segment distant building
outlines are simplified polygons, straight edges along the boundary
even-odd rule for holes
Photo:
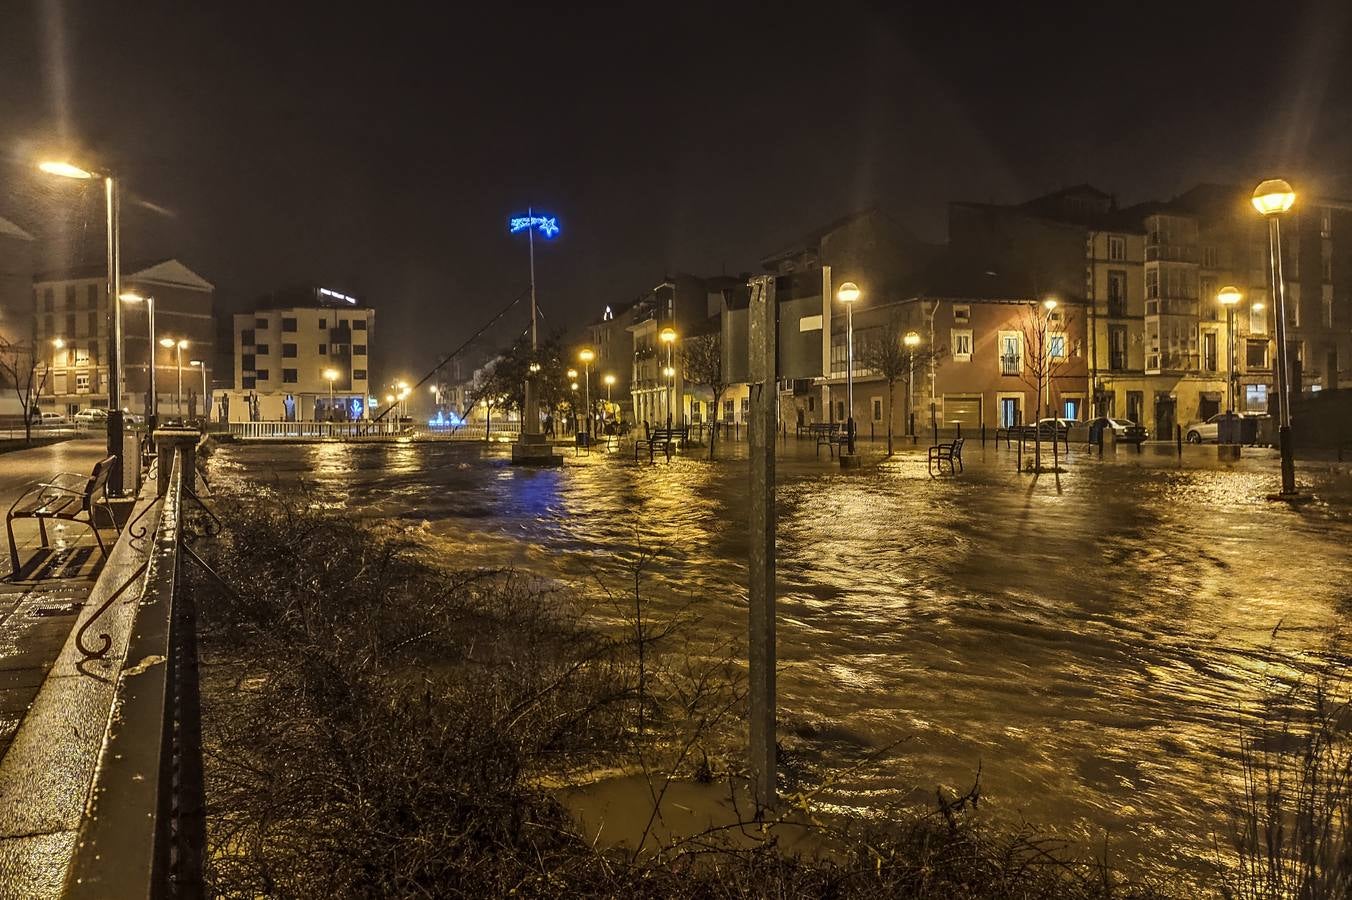
[[[0,217],[0,339],[13,342],[24,343],[32,340],[34,327],[32,291],[33,279],[34,238],[18,225]]]
[[[234,314],[233,336],[235,368],[227,415],[229,420],[344,421],[370,418],[372,347],[375,311],[350,295],[325,287],[307,287],[278,292],[262,300],[252,312]],[[221,397],[216,397],[214,416],[221,416]]]
[[[150,344],[146,304],[123,304],[123,406],[132,413],[145,414],[150,409],[149,374],[153,359],[160,414],[173,415],[179,406],[180,358],[182,371],[182,414],[192,416],[202,413],[202,370],[189,364],[196,358],[209,372],[214,360],[213,285],[176,258],[129,265],[122,275],[122,291],[153,297],[157,344]],[[87,407],[108,408],[110,378],[108,369],[111,321],[104,265],[94,265],[37,274],[32,285],[37,343],[51,368],[41,401],[43,408],[69,414]],[[160,346],[160,340],[186,341],[182,350]]]

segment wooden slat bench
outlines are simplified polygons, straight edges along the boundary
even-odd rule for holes
[[[659,428],[649,430],[645,429],[647,437],[636,439],[634,445],[635,458],[637,461],[641,449],[646,448],[648,452],[650,462],[655,462],[655,454],[659,449],[664,452],[669,463],[678,441],[681,445],[688,443],[688,427],[686,428]]]
[[[829,455],[834,455],[838,447],[848,442],[848,436],[839,421],[829,423],[813,423],[808,426],[809,433],[816,441],[815,453],[818,457],[821,446],[827,446]]]
[[[107,526],[117,531],[116,519],[106,497],[107,482],[116,460],[110,456],[99,461],[88,476],[75,473],[57,473],[50,482],[34,484],[14,502],[7,513],[6,524],[12,568],[12,577],[17,577],[21,568],[13,526],[16,519],[35,519],[38,523],[42,547],[50,546],[46,525],[48,520],[72,522],[83,525],[91,530],[101,553],[106,559],[108,551],[99,530],[99,515],[106,516]]]

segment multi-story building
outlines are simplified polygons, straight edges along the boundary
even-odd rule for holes
[[[213,285],[175,258],[129,266],[122,276],[122,291],[154,299],[155,338],[152,344],[147,304],[123,304],[123,407],[130,412],[146,415],[152,406],[149,390],[151,364],[155,367],[159,412],[197,416],[203,411],[202,370],[206,368],[208,385],[214,356]],[[37,274],[32,284],[36,339],[50,368],[41,403],[43,408],[69,414],[86,407],[107,408],[109,399],[109,354],[111,321],[104,265],[95,265]],[[173,341],[173,347],[162,346],[161,341]]]
[[[374,311],[350,295],[324,287],[307,287],[282,291],[263,299],[253,311],[234,315],[234,343],[235,371],[226,413],[230,421],[269,420],[300,421],[345,421],[370,418]],[[218,401],[216,413],[222,412]]]
[[[0,340],[18,343],[26,343],[33,338],[33,237],[13,222],[0,216]]]

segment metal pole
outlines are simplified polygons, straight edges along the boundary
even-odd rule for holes
[[[852,310],[853,303],[846,303],[847,333],[847,415],[846,422],[848,451],[852,456],[855,452],[855,427],[853,417],[853,343]]]
[[[540,435],[540,420],[536,394],[535,376],[528,369],[524,389],[524,406],[521,429],[525,435]],[[529,255],[531,315],[531,356],[533,361],[538,348],[536,281],[534,262],[533,242],[534,226],[527,228]],[[533,207],[528,207],[528,217],[533,217]]]
[[[668,431],[672,428],[673,420],[672,408],[674,401],[674,379],[672,375],[666,375],[666,389],[664,395],[666,406],[666,422]],[[666,367],[669,372],[672,368],[672,341],[667,341],[667,362]]]
[[[1291,442],[1288,357],[1286,337],[1284,279],[1281,254],[1281,242],[1279,216],[1268,216],[1271,272],[1273,293],[1276,304],[1277,380],[1280,455],[1281,459],[1282,495],[1295,494],[1293,450]]]
[[[758,809],[772,808],[776,803],[775,572],[776,567],[775,448],[773,438],[777,405],[776,384],[777,307],[773,276],[759,276],[751,281],[751,300],[749,312],[749,354],[751,415],[749,434],[752,488],[750,496],[749,599],[749,662],[750,764],[754,796]]]
[[[157,418],[158,404],[156,374],[157,352],[158,347],[155,328],[154,299],[151,295],[146,298],[147,305],[149,342],[149,388],[151,396],[150,405],[146,416],[147,432],[152,435],[157,425]]]
[[[1233,417],[1236,404],[1236,361],[1235,356],[1236,348],[1234,331],[1235,327],[1234,305],[1228,305],[1227,310],[1228,358],[1228,374],[1227,413],[1228,417]],[[1233,428],[1233,421],[1229,427]]]
[[[118,184],[112,175],[105,175],[105,186],[107,242],[107,293],[111,307],[112,326],[108,349],[109,369],[109,400],[107,430],[107,453],[114,458],[108,483],[110,491],[115,497],[123,494],[123,464],[124,460],[122,398],[122,350],[123,330],[121,304],[120,257],[120,210]]]
[[[210,405],[208,401],[208,389],[207,366],[204,359],[201,366],[202,378],[203,418],[209,420]]]

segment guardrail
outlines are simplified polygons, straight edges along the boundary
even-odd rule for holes
[[[184,543],[184,500],[195,498],[192,433],[183,432],[176,443],[164,442],[157,431],[161,465],[168,473],[160,478],[162,510],[153,537],[134,623],[118,679],[112,719],[67,875],[63,897],[114,900],[118,898],[202,897],[203,889],[201,867],[205,843],[199,697],[195,629],[195,597],[183,588],[180,569],[184,556],[194,556]]]
[[[235,436],[248,439],[355,439],[367,437],[390,436],[402,433],[404,427],[393,421],[324,422],[320,421],[258,421],[254,422],[228,422],[229,433]]]

